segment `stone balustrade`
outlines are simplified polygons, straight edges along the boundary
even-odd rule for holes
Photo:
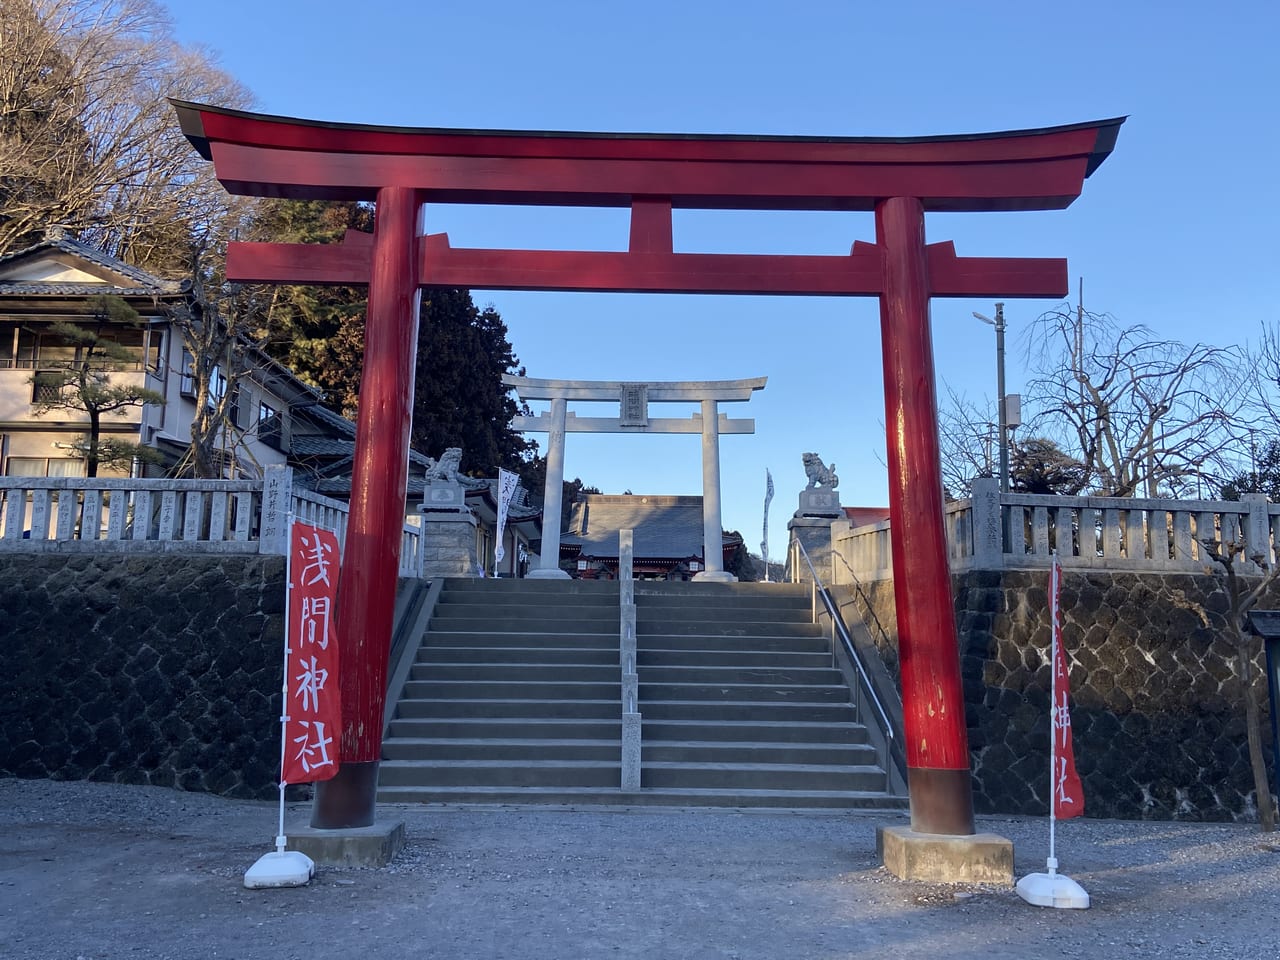
[[[153,478],[0,477],[0,553],[82,553],[285,554],[288,516],[335,532],[340,544],[345,542],[349,505],[295,485],[289,467],[270,467],[263,479],[199,480]],[[406,523],[402,531],[400,576],[417,577],[424,575],[420,527]]]
[[[1204,501],[1000,494],[996,480],[975,480],[972,497],[947,504],[944,515],[951,572],[1046,568],[1055,550],[1065,568],[1165,573],[1201,573],[1210,561],[1201,542],[1206,539],[1234,542],[1242,539],[1246,546],[1245,572],[1256,572],[1253,559],[1274,562],[1280,535],[1280,504],[1269,504],[1263,495],[1247,495],[1240,501]],[[850,529],[840,520],[832,526],[833,575],[834,583],[867,582],[892,578],[892,553],[889,521]]]

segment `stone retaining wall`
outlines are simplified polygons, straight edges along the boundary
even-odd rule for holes
[[[1226,633],[1227,597],[1223,578],[1207,575],[1068,571],[1063,575],[1062,614],[1064,643],[1070,657],[1071,715],[1077,764],[1084,783],[1088,816],[1137,819],[1248,820],[1257,816],[1246,742],[1242,682],[1234,675],[1235,655]],[[952,577],[970,746],[973,759],[975,806],[981,812],[1043,815],[1047,812],[1050,629],[1046,571],[975,571]],[[897,676],[897,627],[892,580],[865,584],[861,598],[849,587],[840,588],[847,621],[866,621],[887,666]],[[1256,641],[1255,685],[1261,702],[1268,765],[1272,757],[1261,644]],[[1280,607],[1280,587],[1274,586],[1259,607]],[[885,632],[869,623],[871,610]]]
[[[278,789],[280,700],[285,564],[283,556],[0,555],[0,646],[5,664],[0,682],[0,776],[88,779],[169,786],[242,798],[275,798]]]

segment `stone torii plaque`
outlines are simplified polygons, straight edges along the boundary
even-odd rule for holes
[[[528,574],[530,578],[568,578],[559,566],[560,533],[558,523],[547,524],[546,517],[558,518],[561,512],[565,433],[701,433],[702,442],[704,570],[695,575],[694,580],[731,581],[737,579],[723,569],[719,455],[720,434],[754,434],[755,424],[752,419],[730,419],[717,411],[719,402],[744,402],[766,385],[767,377],[732,381],[629,382],[609,381],[550,380],[504,375],[502,383],[515,389],[522,400],[550,400],[552,409],[535,417],[517,416],[511,426],[523,432],[547,432],[548,444],[542,555],[539,567]],[[579,417],[566,410],[570,401],[616,401],[619,405],[619,417]],[[689,418],[650,418],[647,405],[652,402],[700,403],[700,412]]]

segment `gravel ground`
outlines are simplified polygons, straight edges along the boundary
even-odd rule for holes
[[[0,779],[0,956],[14,960],[208,958],[513,958],[769,958],[1111,958],[1143,956],[1280,960],[1280,836],[1264,836],[1248,825],[1075,820],[1059,825],[1060,868],[1088,889],[1094,906],[1085,912],[1029,907],[1009,889],[927,885],[898,881],[876,865],[875,826],[906,821],[898,813],[839,815],[743,812],[382,806],[380,816],[405,819],[410,840],[403,854],[385,870],[324,868],[307,888],[250,892],[242,887],[243,872],[273,844],[276,807],[150,787]],[[980,818],[979,828],[1014,840],[1018,875],[1045,869],[1047,822],[1023,818]],[[305,823],[308,805],[291,805],[287,822]]]

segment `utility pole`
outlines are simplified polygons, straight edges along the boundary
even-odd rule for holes
[[[999,468],[1000,490],[1003,495],[1009,493],[1009,455],[1007,402],[1005,388],[1005,321],[1003,312],[1004,302],[995,302],[995,320],[973,311],[973,316],[983,322],[994,327],[996,334],[999,439]]]

